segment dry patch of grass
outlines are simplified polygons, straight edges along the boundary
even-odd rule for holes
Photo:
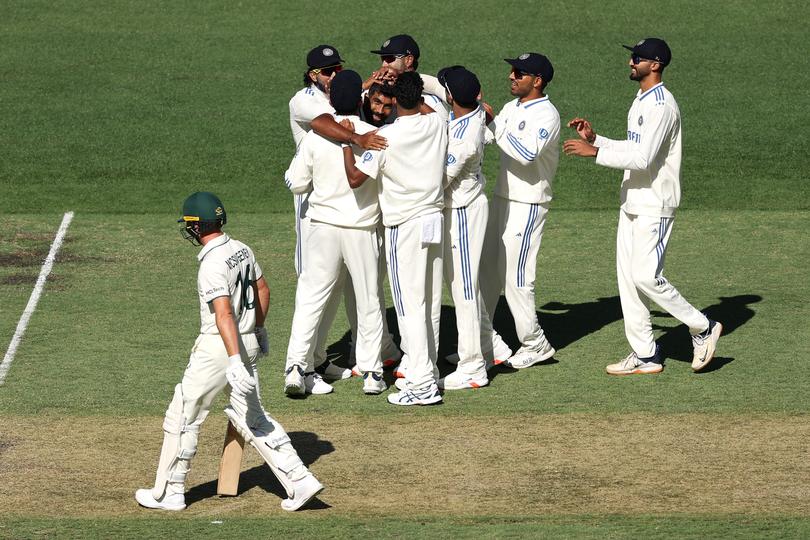
[[[305,414],[281,418],[301,455],[327,487],[316,507],[320,514],[413,515],[515,515],[635,513],[771,513],[806,515],[810,510],[810,466],[805,452],[810,435],[810,416],[670,415],[534,415],[522,417],[420,418],[417,410],[411,418],[365,417]],[[3,417],[0,421],[0,507],[10,514],[27,516],[80,517],[139,515],[144,512],[133,500],[134,489],[151,485],[159,451],[162,418],[62,418]],[[225,429],[225,418],[215,414],[204,425],[188,484],[190,505],[184,516],[283,514],[278,506],[280,489],[253,449],[246,450],[239,497],[222,499],[214,495],[219,453]]]

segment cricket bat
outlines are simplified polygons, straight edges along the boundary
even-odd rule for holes
[[[238,493],[238,488],[242,457],[245,443],[244,439],[237,431],[233,425],[229,420],[228,424],[221,458],[217,486],[217,494],[227,496],[236,496]]]

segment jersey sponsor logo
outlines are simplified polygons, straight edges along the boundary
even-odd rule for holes
[[[448,154],[447,156],[447,160],[446,161],[447,165],[451,165],[455,163],[456,162],[456,158],[452,154]]]
[[[643,125],[643,116],[639,116],[638,120],[638,124],[639,126]]]
[[[540,139],[546,139],[548,138],[550,134],[549,133],[545,128],[541,128],[539,131],[538,136]]]
[[[363,163],[365,163],[371,161],[373,158],[373,156],[371,152],[370,151],[366,151],[363,155],[362,159]]]
[[[523,130],[525,126],[526,122],[525,121],[521,121],[518,126],[518,130]]]
[[[641,143],[641,134],[633,131],[632,131],[627,130],[627,140],[632,142]]]

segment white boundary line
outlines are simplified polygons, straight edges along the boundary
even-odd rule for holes
[[[75,214],[71,211],[65,214],[49,252],[43,264],[37,281],[27,304],[20,318],[14,334],[0,367],[0,385],[3,384],[27,326],[36,308],[47,278],[50,273],[54,263],[56,255],[62,244],[68,228]]]

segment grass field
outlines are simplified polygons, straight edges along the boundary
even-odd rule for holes
[[[607,3],[419,2],[384,6],[363,0],[349,3],[77,2],[0,2],[0,307],[0,350],[5,351],[65,210],[77,213],[0,396],[0,538],[127,537],[355,537],[798,538],[810,536],[810,402],[808,394],[810,222],[810,190],[807,185],[808,73],[792,62],[802,49],[809,8],[802,2],[611,2]],[[684,121],[683,201],[667,256],[667,275],[693,303],[727,328],[711,370],[693,375],[688,331],[663,312],[653,318],[667,362],[663,373],[653,377],[609,378],[603,367],[626,353],[613,260],[620,173],[562,157],[538,266],[538,316],[558,351],[554,362],[518,372],[501,368],[486,389],[448,394],[440,407],[401,410],[362,393],[359,380],[338,382],[333,395],[297,400],[283,398],[281,374],[294,304],[292,200],[280,180],[293,151],[285,104],[299,86],[305,52],[317,43],[332,43],[361,75],[377,67],[373,50],[388,36],[405,31],[415,36],[422,49],[422,72],[460,62],[480,74],[486,99],[497,109],[509,99],[504,59],[532,48],[548,54],[557,69],[549,93],[564,119],[587,114],[600,132],[620,137],[635,89],[627,77],[625,44],[652,34],[667,38],[675,57],[664,79],[678,100]],[[180,239],[175,222],[183,197],[196,189],[210,189],[222,196],[229,213],[228,232],[254,247],[271,284],[271,356],[260,365],[264,406],[290,431],[293,442],[327,489],[311,509],[289,516],[278,507],[280,488],[255,453],[246,452],[239,498],[215,496],[216,469],[225,423],[220,400],[203,428],[188,484],[188,509],[177,516],[139,509],[131,494],[153,480],[165,407],[184,367],[198,327],[194,249]],[[340,313],[330,337],[330,352],[338,358],[346,352],[348,324]],[[444,298],[442,353],[455,348],[453,305]],[[500,309],[495,320],[513,346],[508,310]],[[491,151],[484,166],[494,180],[498,159]]]

